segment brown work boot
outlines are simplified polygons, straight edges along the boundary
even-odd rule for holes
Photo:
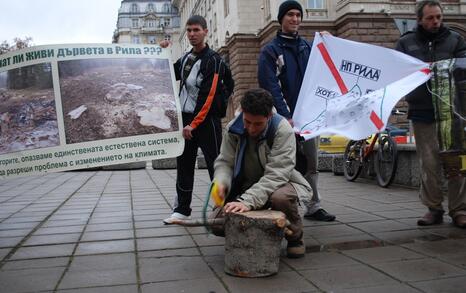
[[[458,215],[454,217],[453,218],[453,224],[457,227],[462,228],[466,228],[466,215]]]
[[[288,240],[287,249],[287,257],[290,258],[300,258],[305,256],[305,251],[306,249],[304,243],[302,239],[299,240],[289,241]]]
[[[443,221],[443,217],[444,211],[442,210],[429,209],[429,210],[422,218],[417,221],[417,225],[422,226],[427,226],[441,224]]]

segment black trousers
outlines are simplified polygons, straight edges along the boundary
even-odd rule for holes
[[[220,118],[216,117],[207,116],[205,120],[192,132],[193,136],[192,140],[185,140],[184,152],[177,159],[177,169],[176,190],[177,194],[174,211],[187,216],[191,215],[191,208],[192,194],[194,179],[194,172],[198,149],[200,147],[204,155],[211,181],[214,175],[214,171],[213,164],[219,153],[222,137],[222,131]],[[190,124],[195,116],[189,113],[182,113],[183,123],[183,127]]]

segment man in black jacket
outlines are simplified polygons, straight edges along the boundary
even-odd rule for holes
[[[191,51],[187,53],[174,64],[176,79],[181,81],[179,97],[181,106],[183,125],[183,130],[182,134],[185,140],[184,152],[177,159],[177,170],[176,189],[177,195],[172,216],[162,221],[166,224],[170,224],[175,220],[185,220],[190,216],[193,184],[194,180],[194,170],[199,146],[203,153],[211,180],[214,174],[213,164],[219,153],[222,135],[221,120],[225,113],[228,98],[232,93],[234,85],[230,70],[218,53],[209,48],[205,40],[208,33],[206,20],[202,16],[194,15],[187,20],[186,27],[186,34],[192,47]],[[165,42],[159,45],[166,48],[169,44]]]
[[[420,196],[422,203],[428,207],[429,211],[417,222],[419,226],[433,225],[442,223],[444,211],[442,205],[443,197],[441,187],[441,180],[439,175],[442,171],[439,154],[439,146],[437,136],[434,109],[432,98],[430,81],[417,88],[405,98],[409,105],[408,118],[412,121],[416,143],[416,149],[419,156],[421,169],[421,181]],[[422,1],[417,4],[416,10],[418,25],[416,29],[403,35],[397,43],[396,49],[426,62],[431,62],[458,57],[466,57],[466,44],[462,36],[451,30],[443,24],[443,10],[439,1]],[[448,178],[448,200],[449,214],[452,218],[455,225],[462,228],[466,228],[466,181],[464,177]]]

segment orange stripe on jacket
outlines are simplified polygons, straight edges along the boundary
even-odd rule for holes
[[[215,73],[213,77],[212,85],[208,96],[205,103],[204,104],[200,111],[193,120],[190,125],[193,129],[196,129],[205,119],[210,109],[216,92],[218,80],[218,73]]]

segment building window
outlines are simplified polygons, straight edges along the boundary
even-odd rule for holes
[[[170,11],[170,4],[165,3],[163,7],[164,7],[164,11],[165,13],[169,13]]]
[[[151,27],[155,27],[155,21],[153,20],[148,20],[147,22],[147,26],[153,28]]]
[[[171,36],[169,35],[165,35],[164,39],[168,41],[172,40],[171,39]]]
[[[225,17],[228,16],[229,12],[229,0],[224,0],[224,15]]]
[[[148,36],[148,43],[153,44],[157,43],[156,42],[156,37],[154,36]]]
[[[324,6],[324,0],[308,0],[308,8],[313,9],[322,9],[326,8]]]
[[[139,20],[137,19],[132,19],[132,26],[133,28],[137,28],[139,25]]]
[[[140,40],[139,36],[132,36],[132,43],[137,44],[141,43],[140,42]]]
[[[147,5],[147,10],[148,12],[153,11],[154,11],[154,6],[152,3]]]
[[[171,22],[170,18],[165,18],[164,21],[164,27],[170,27]]]
[[[135,13],[139,12],[138,7],[138,5],[136,4],[132,4],[131,6],[131,10],[129,10],[133,13]]]

